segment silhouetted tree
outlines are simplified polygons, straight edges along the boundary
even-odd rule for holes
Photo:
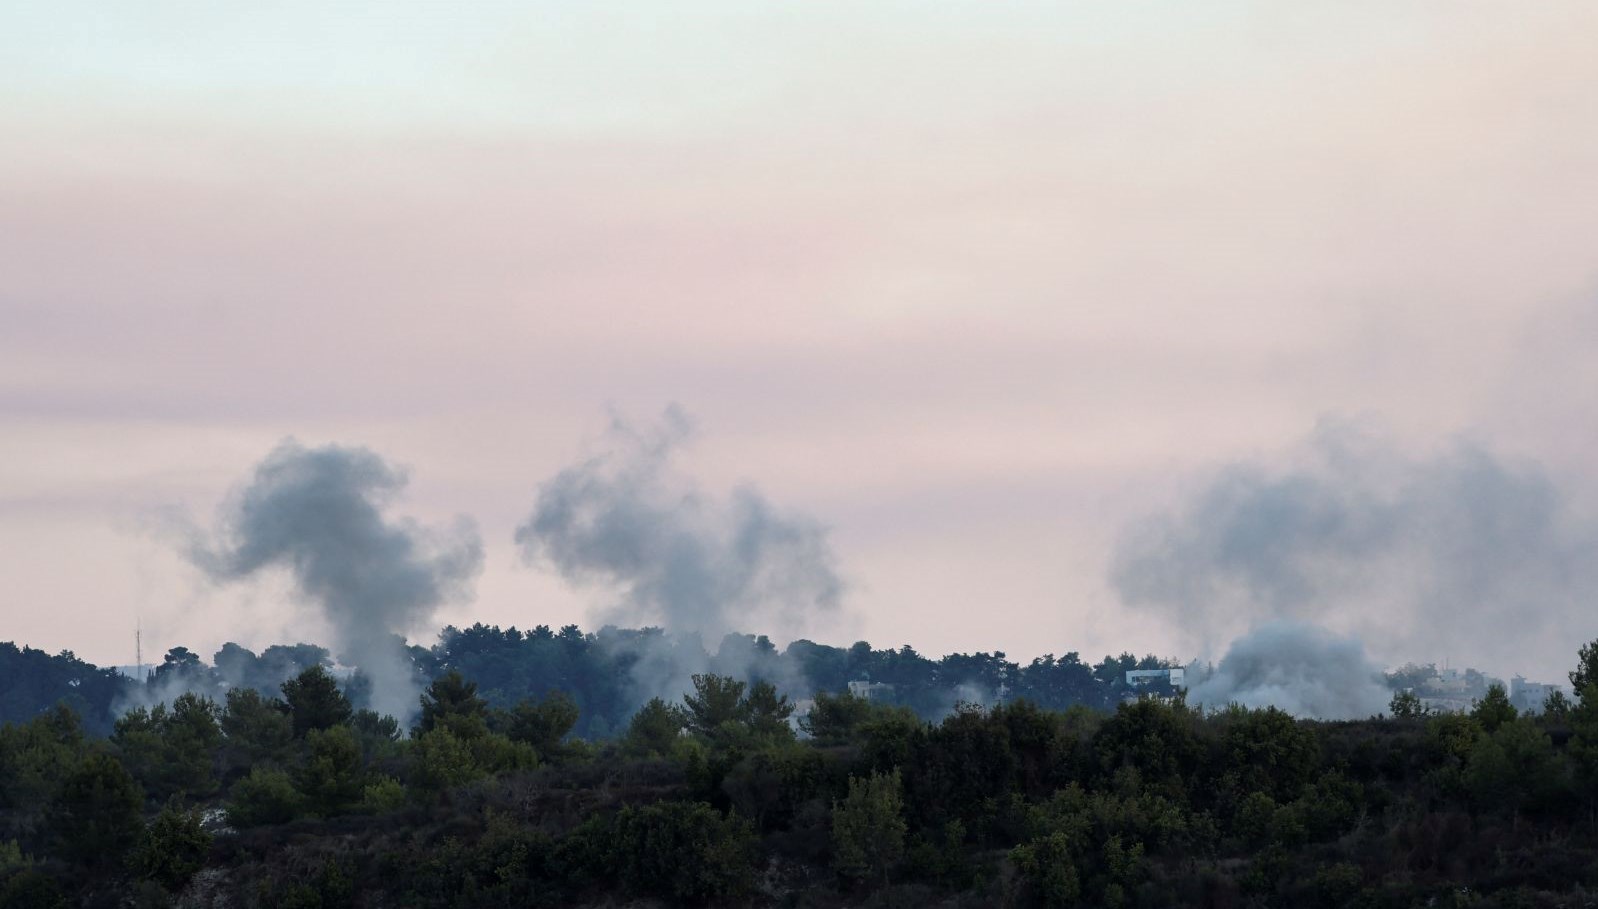
[[[1486,733],[1493,733],[1501,726],[1516,719],[1518,712],[1510,702],[1503,685],[1495,682],[1489,686],[1483,698],[1476,702],[1471,713]]]
[[[231,772],[245,772],[257,764],[285,762],[294,738],[294,732],[288,706],[279,700],[265,698],[254,688],[245,687],[229,689],[219,725],[224,736],[224,765]]]
[[[468,740],[487,734],[487,703],[477,695],[477,684],[463,678],[459,672],[451,671],[433,681],[421,697],[421,711],[416,735],[439,729],[447,729],[458,738]]]
[[[746,683],[728,677],[711,674],[696,674],[692,676],[694,692],[683,697],[686,712],[686,726],[693,734],[714,738],[723,725],[743,721],[747,715],[747,706],[743,699]]]
[[[352,715],[352,707],[332,675],[324,667],[317,665],[304,670],[281,686],[290,715],[294,734],[298,739],[313,730],[321,730],[348,723]]]
[[[510,739],[530,745],[541,755],[548,758],[560,753],[562,740],[571,732],[579,718],[578,708],[570,697],[560,692],[553,692],[539,703],[523,699],[503,718],[504,732]]]
[[[1576,698],[1581,699],[1590,686],[1598,685],[1598,639],[1581,646],[1578,652],[1577,667],[1570,672],[1569,676]]]
[[[1542,705],[1542,712],[1545,717],[1553,721],[1560,722],[1567,721],[1572,707],[1570,699],[1559,689],[1555,687],[1545,698]]]
[[[744,699],[741,709],[755,736],[766,741],[776,740],[783,741],[792,740],[793,732],[787,721],[795,709],[787,697],[779,694],[774,685],[765,681],[753,683]]]
[[[848,692],[835,695],[824,692],[817,692],[809,713],[800,719],[800,727],[818,744],[839,744],[850,740],[859,728],[872,714],[872,704],[865,698],[856,696]]]
[[[641,708],[630,720],[623,745],[629,753],[641,756],[662,756],[668,754],[678,740],[685,726],[685,720],[681,710],[665,703],[659,698],[653,698]]]
[[[1417,719],[1425,716],[1426,712],[1424,705],[1420,697],[1410,690],[1404,690],[1396,691],[1389,703],[1389,714],[1396,719]]]

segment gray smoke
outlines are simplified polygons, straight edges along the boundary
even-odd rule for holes
[[[192,545],[191,560],[217,582],[243,581],[273,568],[287,571],[301,597],[319,607],[333,629],[340,660],[356,666],[372,680],[372,708],[405,721],[418,710],[419,683],[395,636],[430,622],[435,609],[443,603],[470,597],[470,583],[483,565],[482,547],[474,526],[463,517],[447,530],[431,530],[405,518],[391,519],[384,514],[407,481],[406,474],[367,449],[330,446],[307,448],[291,439],[279,444],[256,469],[253,477],[224,508],[217,531]]]
[[[1270,619],[1310,619],[1359,636],[1386,660],[1442,656],[1521,667],[1556,676],[1573,663],[1576,644],[1596,636],[1590,608],[1598,597],[1598,526],[1569,506],[1569,497],[1535,464],[1507,463],[1475,443],[1459,440],[1435,456],[1412,459],[1378,436],[1343,425],[1323,424],[1299,452],[1279,467],[1251,461],[1228,466],[1180,510],[1149,521],[1126,534],[1113,561],[1112,580],[1125,601],[1162,612],[1188,630],[1202,633],[1204,647]]]
[[[825,529],[812,519],[776,508],[752,487],[742,486],[723,499],[709,494],[672,464],[673,456],[692,433],[691,422],[681,410],[672,406],[655,425],[639,428],[614,419],[604,453],[565,469],[541,486],[532,515],[515,533],[525,561],[552,567],[571,585],[599,589],[607,602],[596,611],[599,622],[662,627],[658,633],[603,634],[610,646],[636,656],[631,675],[639,702],[656,695],[673,701],[688,689],[691,674],[707,671],[768,680],[796,696],[810,694],[804,680],[781,670],[769,643],[756,645],[736,632],[802,633],[838,611],[842,587]],[[721,641],[713,657],[702,642]]]
[[[1338,636],[1316,626],[1294,622],[1272,622],[1234,641],[1212,674],[1205,678],[1189,683],[1188,702],[1217,709],[1233,703],[1252,708],[1274,706],[1300,717],[1323,719],[1357,719],[1385,712],[1390,696],[1380,669],[1366,657],[1363,646],[1354,638]]]
[[[561,471],[541,487],[532,516],[516,531],[516,540],[527,562],[550,565],[572,585],[605,587],[616,599],[601,617],[627,623],[661,624],[672,634],[697,634],[712,640],[732,631],[801,631],[838,608],[842,587],[824,527],[805,517],[776,509],[753,487],[742,486],[723,501],[704,492],[692,479],[673,469],[672,456],[692,431],[682,411],[672,407],[659,424],[640,431],[618,420],[611,427],[608,452]]]
[[[766,637],[731,633],[724,636],[713,653],[708,650],[699,635],[691,633],[675,635],[658,628],[627,629],[605,626],[596,633],[597,642],[612,655],[623,659],[629,666],[632,706],[641,706],[653,696],[673,702],[692,689],[692,676],[701,673],[713,673],[751,682],[766,681],[794,700],[809,697],[814,691],[797,662],[788,658]]]

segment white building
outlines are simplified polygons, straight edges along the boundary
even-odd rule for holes
[[[1511,703],[1518,709],[1524,711],[1540,711],[1546,698],[1556,690],[1568,695],[1565,686],[1555,683],[1530,682],[1517,674],[1512,678],[1509,693]]]
[[[893,690],[893,685],[885,683],[877,683],[865,679],[848,681],[848,689],[850,694],[858,698],[869,700],[880,698],[889,695]]]
[[[1165,683],[1177,688],[1185,687],[1185,668],[1178,668],[1139,670],[1129,670],[1126,674],[1126,684],[1131,687],[1136,688],[1155,683]]]

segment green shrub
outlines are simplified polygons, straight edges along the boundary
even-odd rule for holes
[[[233,786],[227,810],[228,822],[237,827],[247,827],[285,823],[300,815],[303,809],[301,796],[288,774],[278,769],[257,768]]]
[[[632,895],[689,904],[743,896],[752,889],[756,842],[751,825],[736,816],[725,817],[706,803],[665,802],[644,806],[627,806],[612,817],[591,819],[560,845],[564,865],[594,880],[615,880]]]
[[[202,827],[198,811],[193,809],[184,810],[170,803],[152,821],[130,856],[130,868],[140,877],[157,882],[170,890],[178,890],[202,867],[211,845],[212,838]]]
[[[391,777],[383,776],[364,787],[359,807],[362,812],[376,814],[391,812],[403,807],[407,799],[407,794],[403,785]]]

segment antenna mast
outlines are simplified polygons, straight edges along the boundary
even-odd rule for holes
[[[144,674],[142,656],[142,622],[136,619],[136,676],[137,680],[142,682]]]

